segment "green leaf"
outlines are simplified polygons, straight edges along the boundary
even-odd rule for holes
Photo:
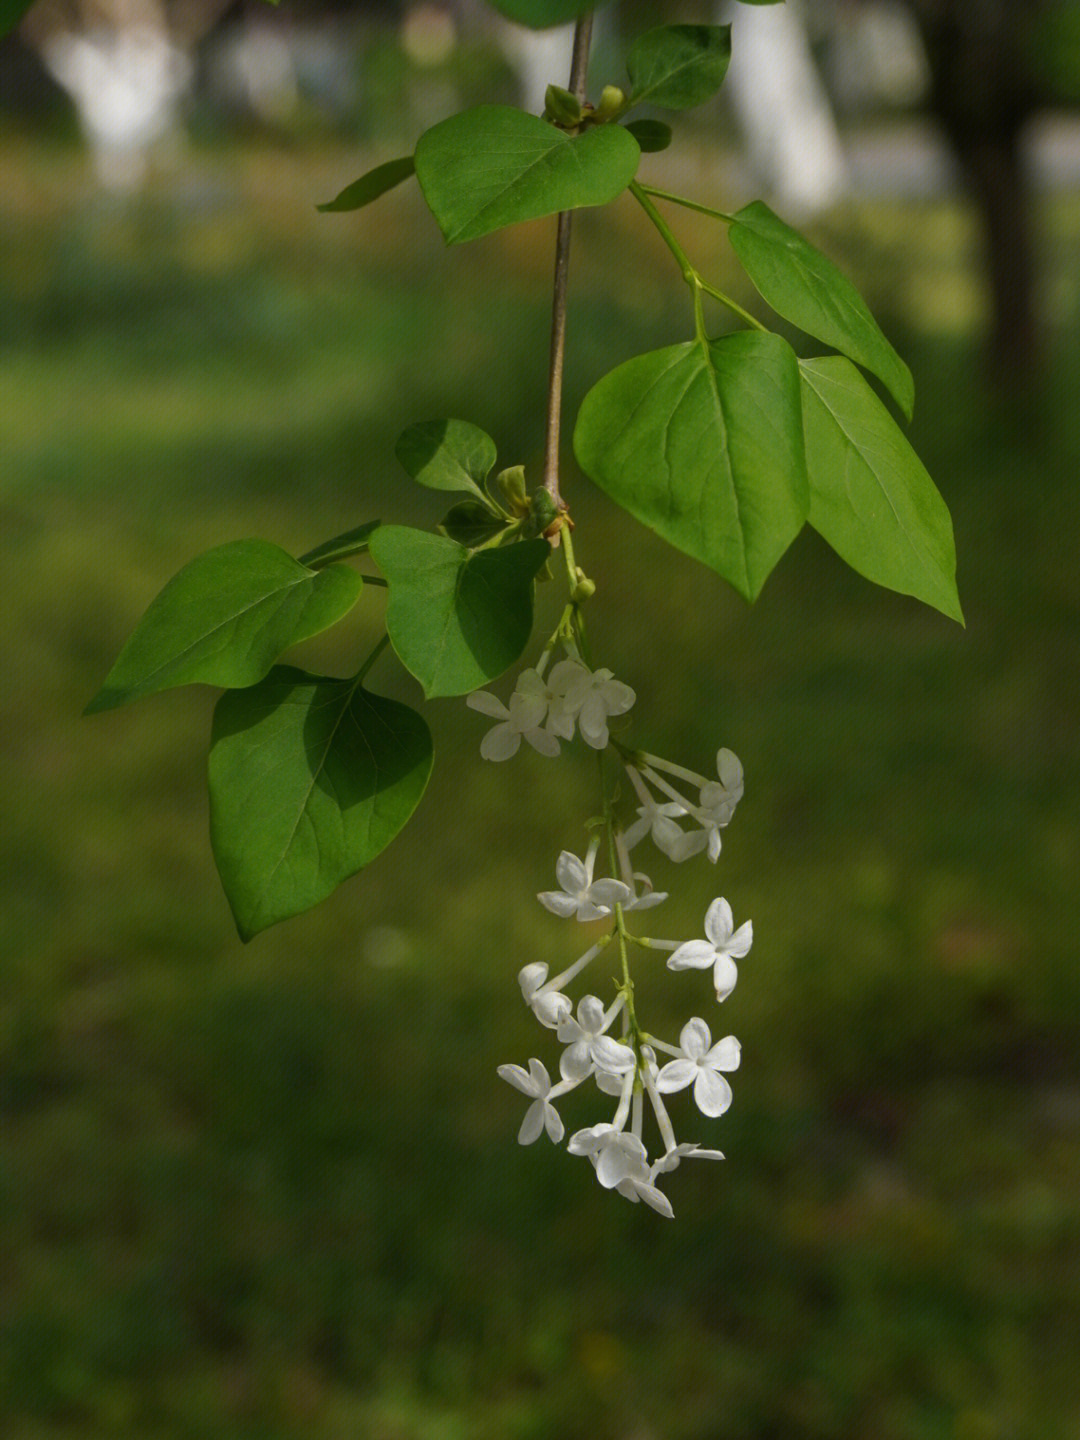
[[[639,37],[632,46],[627,59],[627,69],[632,85],[632,104],[647,102],[664,108],[686,109],[703,103],[718,91],[724,79],[731,56],[730,25],[673,25],[658,27]]]
[[[321,568],[335,561],[356,555],[367,549],[370,536],[381,522],[376,520],[354,528],[319,545],[299,558],[298,563],[312,569]]]
[[[493,7],[517,23],[536,29],[550,28],[576,18],[587,10],[597,8],[584,0],[489,0]]]
[[[144,614],[86,713],[103,711],[165,689],[196,682],[230,688],[251,686],[263,678],[279,655],[291,645],[325,630],[345,615],[358,598],[364,578],[354,569],[336,564],[315,573],[271,543],[256,538],[223,544],[190,561],[163,589]]]
[[[333,200],[316,206],[317,210],[324,213],[354,211],[367,205],[404,181],[415,173],[414,158],[410,156],[386,162],[372,169],[343,189]]]
[[[468,548],[474,548],[493,539],[508,526],[506,519],[494,513],[488,506],[472,500],[465,500],[453,506],[440,523],[439,528],[447,537]]]
[[[574,450],[585,472],[619,504],[683,552],[713,568],[749,600],[755,599],[772,568],[802,526],[809,504],[802,431],[798,369],[793,351],[779,336],[755,331],[743,331],[706,343],[695,341],[655,351],[626,362],[600,380],[583,401],[574,435]]]
[[[662,151],[670,146],[672,139],[672,131],[670,126],[663,122],[651,119],[639,119],[628,123],[626,127],[637,141],[642,153],[653,153]]]
[[[241,938],[247,940],[270,925],[311,908],[380,853],[408,821],[423,794],[432,766],[432,739],[423,718],[407,706],[366,692],[357,681],[315,677],[292,667],[278,666],[256,687],[223,695],[215,709],[209,764],[211,840],[215,859]]]
[[[33,0],[0,0],[0,36],[7,34],[17,26],[25,14],[31,7]]]
[[[754,202],[735,214],[730,230],[731,244],[760,295],[780,315],[810,335],[834,347],[878,376],[888,388],[909,419],[915,402],[912,374],[879,328],[862,297],[840,270],[825,256],[761,202]]]
[[[474,553],[450,539],[405,527],[384,526],[373,535],[371,553],[390,583],[385,623],[394,648],[405,667],[421,682],[428,698],[468,693],[497,677],[519,658],[531,634],[533,619],[533,580],[551,552],[546,540],[536,539]]]
[[[844,357],[836,356],[800,361],[807,462],[810,485],[809,522],[852,568],[873,582],[921,600],[963,624],[963,618],[955,582],[955,550],[950,515],[941,495],[891,414],[861,373]]]
[[[537,117],[509,107],[480,106],[459,113],[431,128],[421,137],[416,150],[416,173],[426,200],[448,244],[468,241],[509,225],[576,208],[606,204],[626,189],[636,172],[641,150],[626,127],[611,124],[595,126],[574,137]]]
[[[490,508],[490,501],[480,487],[495,463],[497,452],[494,441],[480,428],[466,421],[450,419],[423,422],[410,426],[400,435],[395,448],[397,458],[409,475],[427,488],[450,492],[465,491],[474,495]]]

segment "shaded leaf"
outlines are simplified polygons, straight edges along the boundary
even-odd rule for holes
[[[496,678],[519,658],[531,634],[533,619],[533,580],[551,552],[547,542],[537,538],[474,554],[451,539],[406,527],[384,526],[372,537],[371,554],[390,583],[385,622],[394,648],[405,667],[421,682],[428,698],[468,693]]]
[[[914,401],[914,386],[911,372],[879,328],[864,300],[844,274],[825,256],[761,202],[755,202],[735,214],[730,230],[731,244],[759,293],[776,312],[810,335],[842,352],[880,377],[910,419]]]
[[[448,244],[467,241],[509,225],[576,208],[607,203],[623,191],[634,177],[641,151],[625,126],[599,125],[572,136],[535,116],[510,107],[480,106],[458,113],[421,135],[416,151],[416,173],[426,200]]]
[[[507,527],[507,522],[505,518],[496,514],[488,507],[476,501],[466,500],[453,506],[440,523],[439,529],[449,538],[468,548],[472,548],[491,540]]]
[[[226,687],[249,687],[263,678],[279,655],[291,645],[325,630],[348,612],[360,594],[364,581],[358,571],[336,564],[315,573],[275,545],[255,538],[223,544],[190,561],[163,589],[144,614],[86,713],[102,711],[168,688],[195,682]]]
[[[663,122],[651,119],[639,119],[629,122],[626,127],[637,141],[642,153],[654,153],[662,151],[670,146],[672,139],[672,128]]]
[[[632,85],[632,104],[647,102],[665,108],[686,109],[703,103],[718,91],[724,79],[731,56],[730,25],[673,25],[658,27],[639,37],[632,46],[627,58],[627,69]]]
[[[395,187],[415,173],[414,158],[410,156],[383,163],[372,169],[343,189],[333,200],[316,206],[317,210],[324,213],[354,211],[365,206]]]
[[[860,372],[846,358],[836,356],[800,361],[807,462],[810,486],[809,522],[852,568],[873,582],[915,597],[962,623],[962,613],[955,582],[955,551],[950,514],[941,495],[889,411]]]
[[[298,563],[313,569],[322,567],[334,561],[350,557],[363,552],[367,547],[370,536],[381,522],[376,520],[354,528],[319,545],[299,558]]]
[[[575,454],[586,473],[618,503],[680,550],[716,570],[748,599],[754,600],[773,567],[802,526],[809,504],[804,455],[798,369],[794,353],[781,337],[754,331],[743,331],[705,344],[695,341],[655,351],[626,362],[599,381],[582,403],[574,435]]]
[[[432,739],[423,718],[409,707],[366,691],[357,681],[315,677],[292,667],[278,666],[256,687],[223,695],[215,709],[209,764],[211,842],[217,866],[241,937],[246,941],[266,927],[313,907],[382,851],[407,822],[423,794],[432,766]]]
[[[400,436],[395,447],[396,457],[410,476],[426,487],[438,490],[470,492],[486,505],[490,503],[481,486],[495,463],[497,452],[494,441],[480,428],[466,421],[450,419],[422,422],[408,427]]]

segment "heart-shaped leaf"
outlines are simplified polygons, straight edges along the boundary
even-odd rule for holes
[[[413,156],[407,156],[387,162],[372,169],[346,187],[332,200],[315,207],[322,213],[354,211],[367,205],[414,174],[415,168]]]
[[[750,601],[755,598],[773,567],[802,526],[809,504],[803,443],[798,369],[794,353],[782,338],[765,332],[743,331],[705,344],[695,341],[648,353],[621,365],[598,382],[584,399],[575,428],[574,448],[582,468],[614,500],[680,550],[712,567]]]
[[[551,552],[544,539],[527,540],[495,549],[472,552],[451,539],[406,527],[384,526],[372,536],[371,554],[390,583],[385,622],[394,648],[405,667],[421,682],[428,698],[468,693],[497,677],[519,658],[531,634],[533,619],[533,580]]]
[[[306,567],[277,546],[257,538],[226,543],[195,558],[169,581],[144,614],[86,713],[106,710],[168,688],[197,682],[230,688],[251,686],[261,680],[281,653],[291,645],[325,630],[345,615],[358,598],[364,582],[358,570],[335,564],[316,572]]]
[[[490,508],[490,502],[481,487],[495,462],[497,453],[494,441],[480,428],[465,421],[450,419],[417,423],[407,428],[398,439],[394,452],[407,473],[425,487],[445,491],[468,491]]]
[[[465,242],[509,225],[576,208],[606,204],[624,191],[634,177],[641,152],[627,128],[613,124],[593,126],[579,135],[570,135],[533,115],[509,107],[480,106],[462,112],[434,126],[421,137],[416,150],[416,171],[424,196],[448,243]]]
[[[963,618],[955,582],[955,549],[950,515],[942,497],[898,425],[862,374],[842,355],[800,361],[807,462],[810,486],[809,522],[851,567],[871,581],[921,600],[963,624]]]
[[[409,707],[366,691],[356,681],[314,677],[292,667],[278,666],[256,687],[223,695],[215,710],[209,765],[211,841],[217,865],[241,938],[247,940],[269,926],[311,908],[379,854],[407,822],[423,794],[432,766],[432,739],[423,718]]]
[[[761,296],[776,312],[808,334],[841,351],[882,379],[909,419],[914,405],[914,385],[910,370],[886,338],[856,288],[830,260],[772,212],[763,202],[754,202],[736,213],[729,232],[732,246]]]
[[[643,34],[633,44],[627,58],[627,69],[632,85],[632,103],[636,105],[645,102],[665,108],[686,109],[703,103],[718,91],[723,82],[731,56],[730,25],[673,25],[658,27]]]

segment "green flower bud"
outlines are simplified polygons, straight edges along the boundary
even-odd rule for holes
[[[622,89],[613,85],[606,85],[602,91],[600,101],[595,109],[593,118],[601,122],[611,120],[622,112],[626,105],[626,96]]]
[[[522,518],[530,512],[530,505],[526,490],[523,466],[518,465],[501,470],[495,478],[495,485],[511,514]]]
[[[549,84],[545,94],[545,115],[561,127],[574,127],[580,124],[583,112],[581,102],[571,92],[557,85]]]
[[[547,489],[538,489],[531,494],[529,507],[530,515],[528,529],[531,534],[542,535],[558,517],[558,508]]]

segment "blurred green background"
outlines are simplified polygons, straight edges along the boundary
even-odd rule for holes
[[[481,764],[483,721],[455,700],[430,706],[437,766],[419,816],[378,862],[315,912],[240,946],[210,862],[203,775],[212,694],[186,689],[85,721],[79,715],[144,607],[178,566],[208,545],[257,533],[296,553],[369,517],[433,523],[440,509],[396,468],[392,444],[404,424],[442,414],[469,417],[536,476],[542,438],[552,226],[541,222],[448,252],[412,187],[354,218],[312,209],[385,152],[327,131],[205,131],[136,194],[104,195],[65,122],[8,128],[0,148],[0,536],[5,580],[0,725],[7,774],[0,842],[0,1431],[12,1440],[237,1436],[288,1440],[1070,1440],[1080,1433],[1080,995],[1075,910],[1080,861],[1080,720],[1078,195],[1060,189],[1035,201],[1045,370],[990,389],[983,364],[988,311],[974,214],[958,194],[850,200],[807,230],[860,284],[917,377],[914,442],[954,512],[966,630],[852,575],[808,530],[753,607],[623,517],[569,467],[578,557],[599,583],[591,623],[602,660],[636,688],[635,737],[705,771],[722,743],[744,760],[748,788],[718,865],[645,863],[669,899],[653,929],[687,939],[718,892],[757,935],[722,1019],[744,1045],[732,1110],[712,1123],[675,1104],[677,1133],[725,1149],[724,1166],[685,1165],[667,1181],[675,1222],[601,1192],[581,1159],[514,1143],[523,1105],[494,1067],[556,1050],[523,1009],[514,976],[524,962],[573,959],[582,935],[537,906],[560,848],[585,845],[587,757]],[[572,270],[569,403],[614,362],[687,335],[685,287],[628,199],[579,221]],[[310,668],[345,674],[380,632],[378,598],[296,657]],[[672,1036],[700,997],[694,977],[640,979],[649,1027]],[[752,304],[719,233],[688,213],[678,231],[710,276]],[[715,156],[695,143],[682,153],[690,190],[715,196]],[[387,692],[416,702],[413,682],[384,660],[377,675]],[[600,1119],[594,1095],[563,1103],[568,1128]],[[419,83],[403,61],[386,86]]]

